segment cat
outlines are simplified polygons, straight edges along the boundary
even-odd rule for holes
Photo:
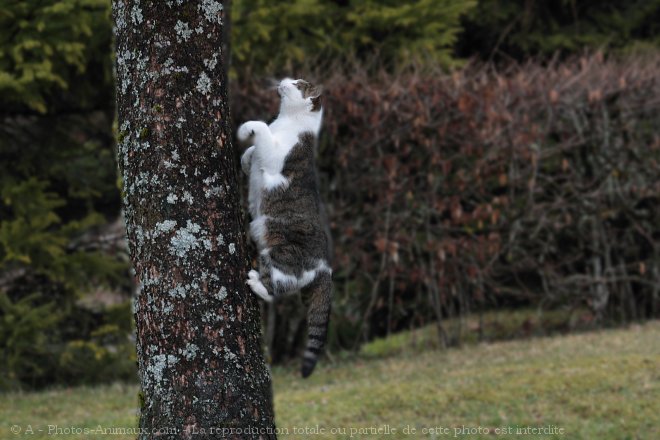
[[[251,216],[250,235],[259,252],[259,271],[250,270],[247,283],[255,294],[269,302],[300,291],[304,303],[308,308],[308,339],[301,370],[302,376],[307,377],[312,373],[325,343],[330,312],[332,291],[332,271],[330,265],[330,242],[324,206],[321,202],[315,160],[316,144],[322,121],[321,89],[306,81],[287,78],[279,83],[278,90],[281,100],[279,116],[269,125],[259,121],[248,121],[240,126],[237,134],[240,141],[254,144],[246,150],[241,158],[241,167],[249,179],[248,203]]]

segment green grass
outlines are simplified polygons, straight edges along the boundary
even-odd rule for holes
[[[386,357],[361,356],[332,364],[326,360],[310,379],[303,381],[292,368],[274,368],[275,403],[278,427],[289,431],[291,438],[349,438],[352,429],[388,427],[397,429],[396,435],[356,434],[352,438],[388,439],[405,438],[483,438],[652,439],[660,438],[660,320],[624,329],[476,345],[443,352],[400,347]],[[113,385],[93,388],[59,389],[35,393],[16,393],[3,395],[0,401],[0,439],[12,439],[9,426],[32,424],[35,434],[29,438],[47,438],[48,425],[88,427],[136,426],[137,386]],[[516,427],[554,426],[564,430],[564,435],[516,435]],[[463,426],[467,429],[491,429],[491,435],[453,435]],[[317,427],[325,429],[325,434],[293,434],[295,430]],[[423,429],[447,427],[447,434],[425,435]],[[512,434],[492,435],[495,427],[512,429]],[[111,435],[96,438],[125,439],[133,436]],[[402,433],[406,426],[417,431],[415,435]],[[58,435],[60,439],[94,437]],[[333,430],[345,430],[345,436],[331,434]]]
[[[460,343],[464,345],[473,345],[481,342],[491,342],[539,336],[547,336],[593,329],[593,323],[583,319],[592,317],[586,309],[569,310],[565,309],[545,310],[541,311],[529,308],[523,308],[514,310],[497,310],[484,312],[480,318],[477,314],[472,314],[461,320],[454,318],[444,321],[443,326],[449,338],[453,338],[456,346],[456,337],[460,326]],[[437,325],[431,324],[424,327],[410,331],[397,333],[385,338],[380,338],[362,346],[360,353],[364,358],[378,358],[396,355],[405,352],[416,352],[440,348]]]
[[[137,393],[139,388],[135,385],[115,384],[106,386],[66,388],[37,392],[3,394],[0,398],[0,439],[22,438],[43,439],[47,438],[70,439],[101,438],[124,439],[135,438],[134,435],[91,436],[79,435],[63,435],[51,436],[54,432],[48,429],[77,427],[95,429],[99,426],[104,427],[136,427],[138,406]],[[21,427],[23,434],[31,427],[34,435],[13,435],[10,428],[15,425]]]

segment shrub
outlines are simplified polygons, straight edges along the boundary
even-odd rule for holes
[[[359,68],[350,69],[350,76],[335,74],[323,80],[326,87],[325,120],[319,147],[323,192],[328,204],[335,244],[335,326],[340,325],[334,336],[350,337],[384,334],[398,328],[470,313],[472,309],[506,305],[590,306],[595,318],[622,321],[658,316],[659,268],[658,223],[660,140],[656,131],[660,85],[656,74],[660,57],[612,61],[597,55],[545,66],[533,62],[498,72],[489,67],[473,65],[452,74],[382,74],[375,78]],[[238,84],[235,90],[235,121],[268,116],[277,112],[277,96],[252,84]],[[460,340],[460,328],[451,334],[438,328],[446,344]],[[354,341],[337,340],[346,346]]]
[[[31,382],[44,375],[49,359],[48,344],[50,340],[50,333],[56,326],[61,317],[53,313],[54,303],[44,303],[42,297],[38,294],[27,295],[14,303],[5,293],[0,293],[0,340],[4,341],[0,349],[0,389],[18,388],[24,382]]]
[[[87,340],[75,340],[69,341],[59,355],[58,364],[58,383],[85,384],[106,383],[121,380],[126,381],[136,379],[136,364],[137,360],[134,345],[123,331],[117,325],[105,325],[100,327],[91,334],[91,338]]]

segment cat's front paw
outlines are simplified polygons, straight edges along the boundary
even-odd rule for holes
[[[237,135],[239,140],[242,142],[245,142],[255,135],[254,121],[249,121],[244,123],[239,127]]]
[[[246,282],[250,287],[253,292],[267,302],[273,302],[273,296],[269,294],[267,290],[260,280],[259,273],[255,270],[251,270],[248,274],[248,279]]]

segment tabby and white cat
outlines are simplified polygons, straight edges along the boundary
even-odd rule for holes
[[[280,81],[278,89],[281,100],[279,116],[269,125],[259,121],[249,121],[239,126],[238,139],[244,142],[250,140],[253,145],[245,151],[241,159],[243,171],[249,176],[249,208],[252,219],[249,232],[259,251],[259,271],[250,270],[247,282],[253,292],[268,302],[301,291],[303,303],[308,307],[308,339],[302,366],[302,377],[311,375],[325,342],[331,305],[332,283],[327,222],[320,199],[315,161],[315,148],[322,118],[320,89],[303,80],[287,79]]]

